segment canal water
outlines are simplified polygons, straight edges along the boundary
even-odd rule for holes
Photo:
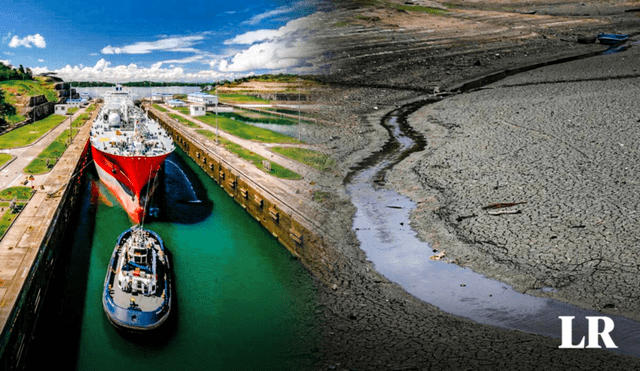
[[[313,280],[304,267],[263,228],[246,213],[178,148],[168,159],[158,201],[159,216],[143,225],[158,233],[169,250],[174,272],[176,295],[174,316],[163,331],[152,337],[139,338],[121,334],[109,323],[102,309],[101,298],[106,270],[117,236],[132,225],[126,213],[94,174],[89,173],[82,192],[76,222],[69,226],[66,248],[61,253],[28,356],[28,369],[39,369],[47,365],[67,370],[115,370],[138,369],[165,370],[244,370],[249,369],[272,370],[302,369],[311,364],[317,351],[317,314],[321,309],[317,304]]]

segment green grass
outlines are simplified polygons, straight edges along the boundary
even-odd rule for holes
[[[267,160],[267,159],[235,143],[219,137],[220,144],[231,152],[248,161],[258,168],[266,172],[263,166],[263,161]],[[297,180],[302,178],[301,175],[276,163],[269,161],[271,164],[271,172],[268,173],[279,178],[286,179]],[[200,134],[215,140],[215,133],[210,131],[209,130],[195,130]]]
[[[73,114],[79,110],[79,108],[77,107],[73,107],[68,109],[67,114],[69,115]]]
[[[44,119],[24,126],[9,132],[0,136],[0,149],[13,148],[28,145],[34,142],[48,131],[62,122],[67,117],[59,115],[50,115]]]
[[[174,107],[173,109],[184,114],[190,114],[189,107]]]
[[[252,126],[251,125],[224,117],[218,116],[218,123],[219,129],[244,139],[268,143],[303,143],[296,139],[273,131]],[[207,113],[207,115],[198,117],[198,120],[214,127],[216,126],[216,115],[214,114]]]
[[[5,210],[0,221],[0,239],[2,238],[13,221],[19,214],[12,211],[9,207],[10,203],[0,203],[1,210]],[[17,205],[23,206],[27,203],[17,203]]]
[[[75,127],[79,127],[84,126],[84,125],[90,117],[88,113],[84,113],[79,116],[72,122],[72,126]]]
[[[22,122],[26,120],[26,117],[18,114],[15,115],[7,116],[6,115],[5,120],[10,124],[14,124]]]
[[[200,126],[196,124],[189,120],[188,120],[177,114],[171,114],[170,112],[169,116],[184,125],[188,127],[195,128],[200,128]]]
[[[23,96],[31,96],[44,95],[49,102],[57,102],[58,98],[56,93],[53,89],[53,84],[40,81],[19,80],[0,81],[0,88],[5,89],[5,100],[9,103],[15,106],[17,102],[18,95]]]
[[[16,186],[14,187],[6,188],[0,192],[0,199],[8,201],[14,200],[12,199],[17,196],[17,200],[29,200],[32,194],[32,191],[30,187],[20,186]]]
[[[31,174],[43,174],[49,172],[67,148],[66,142],[67,143],[69,136],[69,130],[67,129],[32,161],[25,167],[24,172]],[[74,128],[71,136],[75,136],[79,130]],[[49,161],[49,166],[47,166],[47,158]]]
[[[268,100],[242,94],[224,93],[219,95],[219,99],[221,102],[238,103],[254,103],[267,104],[272,103]]]
[[[8,154],[0,153],[0,167],[2,166],[9,161],[12,157],[12,156]]]
[[[311,166],[321,171],[329,171],[336,165],[335,161],[328,155],[317,151],[302,148],[284,147],[273,147],[272,151],[294,160]]]
[[[89,105],[86,109],[85,112],[93,112],[96,108],[97,107],[93,104]]]
[[[167,109],[166,109],[162,107],[157,104],[154,104],[153,107],[158,110],[162,112],[167,112]]]

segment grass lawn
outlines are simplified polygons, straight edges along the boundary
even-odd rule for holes
[[[289,136],[277,133],[273,131],[252,126],[251,125],[224,117],[218,116],[218,125],[219,129],[244,139],[268,143],[302,143],[302,142]],[[197,119],[205,123],[214,127],[216,126],[216,115],[214,114],[207,113],[207,115],[198,117]]]
[[[86,109],[85,112],[93,112],[96,108],[97,107],[93,104],[89,105]]]
[[[268,159],[256,154],[241,146],[223,138],[219,138],[220,144],[231,152],[248,161],[258,168],[266,172],[263,166],[263,161]],[[269,161],[271,164],[271,172],[267,172],[279,178],[295,180],[302,179],[301,175],[276,163]],[[200,134],[215,140],[215,133],[207,130],[195,130]]]
[[[190,114],[190,112],[189,107],[174,107],[173,109],[184,114]]]
[[[80,115],[72,122],[72,126],[75,127],[79,127],[84,126],[84,125],[89,118],[90,117],[88,113],[84,113]]]
[[[176,114],[171,114],[170,112],[169,116],[184,125],[188,127],[195,128],[200,128],[200,126]]]
[[[16,186],[14,187],[6,188],[0,192],[0,199],[8,201],[14,200],[12,199],[17,196],[19,200],[27,200],[31,197],[32,191],[30,187],[20,186]]]
[[[316,151],[308,149],[288,147],[273,147],[272,151],[297,161],[313,167],[321,171],[329,171],[334,167],[336,163],[329,155]]]
[[[7,116],[6,115],[5,120],[10,124],[15,124],[26,120],[26,117],[18,114],[15,115]]]
[[[0,136],[0,149],[13,148],[27,145],[34,142],[48,131],[63,121],[67,117],[59,115],[51,115],[43,119],[11,131]]]
[[[167,109],[166,109],[162,107],[157,104],[154,104],[153,107],[154,108],[162,112],[167,112]]]
[[[67,114],[69,115],[73,114],[79,110],[79,108],[77,107],[73,107],[68,109]]]
[[[69,130],[67,129],[53,142],[25,167],[24,172],[31,174],[43,174],[49,172],[67,148],[66,142],[67,143],[69,136]],[[72,135],[75,136],[79,130],[77,129],[73,129]],[[47,158],[49,161],[50,166],[47,166]]]
[[[14,213],[9,207],[10,203],[8,202],[0,202],[0,213],[3,213],[0,219],[0,239],[3,237],[6,231],[9,227],[13,221],[18,215],[18,213]],[[17,203],[17,205],[25,206],[25,203]]]
[[[0,167],[9,161],[12,157],[12,156],[8,154],[0,153]]]
[[[238,103],[251,103],[266,104],[270,104],[271,101],[243,94],[224,93],[218,95],[221,102]]]

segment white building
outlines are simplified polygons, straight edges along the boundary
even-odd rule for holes
[[[69,99],[66,101],[66,105],[69,107],[81,107],[85,105],[86,105],[87,101],[86,99]]]
[[[160,93],[153,93],[151,99],[154,102],[162,102],[163,100],[163,95]]]
[[[189,102],[198,103],[206,105],[214,105],[218,103],[218,96],[200,92],[195,92],[197,93],[192,93],[188,94],[187,99]]]
[[[202,116],[206,115],[206,107],[203,105],[191,105],[189,106],[190,110],[190,115],[193,116]]]
[[[182,107],[186,106],[185,102],[178,100],[169,100],[166,102],[169,106],[174,107]]]
[[[61,115],[67,115],[68,109],[70,107],[65,104],[56,104],[54,108],[54,114]]]

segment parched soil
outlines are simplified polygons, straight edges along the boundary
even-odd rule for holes
[[[382,146],[389,135],[379,124],[383,115],[393,109],[423,97],[454,93],[466,81],[523,66],[602,51],[604,47],[598,43],[582,44],[577,42],[579,35],[594,35],[599,32],[635,33],[637,29],[638,12],[624,12],[638,5],[630,2],[527,1],[411,1],[415,4],[443,10],[445,14],[406,10],[404,1],[357,1],[336,1],[336,7],[330,14],[329,27],[316,41],[330,52],[323,61],[331,71],[323,77],[330,86],[318,99],[321,117],[334,123],[320,126],[317,144],[331,153],[337,164],[333,171],[314,180],[310,190],[334,195],[321,201],[325,212],[320,218],[340,241],[334,247],[338,254],[333,273],[340,283],[332,287],[320,285],[322,310],[322,346],[309,351],[318,370],[437,370],[550,369],[554,370],[625,369],[640,368],[640,360],[593,349],[577,352],[558,349],[559,339],[500,329],[452,316],[412,297],[399,287],[377,273],[360,248],[352,228],[352,219],[355,212],[342,183],[350,168]],[[414,166],[404,162],[390,176],[391,181],[402,181],[398,189],[413,189],[421,198],[430,185]],[[434,209],[422,209],[435,220],[443,221],[448,214],[436,214]],[[445,146],[450,137],[434,132],[432,139]],[[455,232],[446,236],[456,243],[465,243]],[[402,177],[402,170],[414,175]],[[424,238],[428,233],[424,230],[418,230]],[[417,223],[415,228],[427,228]]]

